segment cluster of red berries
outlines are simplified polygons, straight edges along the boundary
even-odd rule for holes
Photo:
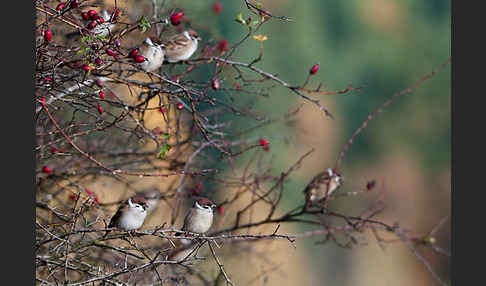
[[[56,10],[60,12],[61,11],[62,11],[65,6],[67,2],[63,2],[59,3],[56,7]],[[73,0],[72,2],[71,0],[69,7],[72,8],[77,8],[79,5],[79,1],[77,0]]]
[[[48,28],[44,33],[44,38],[46,42],[50,42],[52,38],[52,33]],[[64,8],[67,2],[62,2],[58,4],[55,9],[60,13]],[[77,0],[72,0],[74,1],[70,1],[69,7],[72,8],[77,8],[79,5],[79,1]]]
[[[89,10],[89,11],[81,13],[82,18],[87,21],[91,21],[87,24],[86,28],[89,30],[90,30],[94,29],[98,24],[103,24],[104,22],[104,18],[99,16],[97,11],[93,10]]]
[[[184,12],[179,12],[177,13],[173,12],[170,16],[169,18],[172,25],[176,26],[180,24],[181,23],[181,19],[184,15]]]
[[[106,54],[115,58],[117,58],[118,54],[118,52],[113,50],[114,49],[108,48],[107,47],[105,51],[106,53]]]
[[[139,50],[140,49],[136,48],[130,51],[128,56],[134,60],[135,62],[140,63],[144,62],[146,60],[144,56],[140,55],[139,54]]]

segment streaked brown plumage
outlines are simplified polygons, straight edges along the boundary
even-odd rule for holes
[[[304,191],[306,198],[306,204],[313,204],[320,201],[326,197],[328,197],[337,189],[342,185],[342,177],[339,173],[329,167],[327,170],[316,175],[312,180],[306,187]]]
[[[189,59],[194,53],[197,49],[198,43],[201,39],[197,32],[193,30],[187,30],[182,33],[174,35],[170,37],[163,41],[165,56],[166,60],[171,63]]]

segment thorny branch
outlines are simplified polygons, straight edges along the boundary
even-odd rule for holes
[[[356,216],[322,207],[307,208],[303,197],[288,210],[281,204],[286,192],[302,193],[302,190],[290,190],[287,183],[313,151],[307,152],[276,176],[272,162],[266,163],[263,159],[269,147],[257,132],[260,128],[278,123],[289,123],[299,112],[303,104],[310,103],[333,119],[331,112],[312,96],[351,94],[362,88],[350,85],[338,90],[323,90],[321,82],[316,89],[307,88],[309,77],[301,84],[291,83],[255,65],[263,60],[264,42],[260,41],[260,54],[253,60],[234,60],[241,45],[270,20],[293,21],[288,17],[275,15],[261,6],[244,0],[245,6],[260,19],[255,27],[247,26],[248,30],[230,49],[223,49],[209,42],[202,42],[200,51],[189,60],[172,64],[164,64],[160,70],[146,74],[125,57],[131,48],[143,40],[142,23],[118,20],[116,29],[104,37],[93,37],[83,23],[80,12],[99,5],[91,1],[69,0],[61,11],[56,11],[49,1],[36,1],[39,31],[56,28],[59,35],[75,30],[82,32],[83,38],[74,44],[60,37],[48,42],[40,33],[35,50],[35,121],[36,143],[34,150],[38,170],[36,174],[36,280],[42,285],[130,285],[134,282],[161,285],[167,282],[186,281],[186,274],[206,285],[214,285],[214,279],[197,267],[198,263],[212,263],[229,285],[239,284],[230,279],[232,269],[222,264],[224,255],[217,255],[213,245],[223,249],[225,245],[270,242],[283,239],[296,248],[298,239],[317,238],[324,242],[331,241],[342,247],[359,246],[369,233],[381,244],[398,242],[406,244],[439,283],[445,284],[419,251],[422,247],[448,257],[448,252],[437,246],[431,238],[445,222],[445,218],[426,235],[411,235],[408,230],[397,225],[390,225],[376,218],[386,208],[374,201]],[[107,228],[109,219],[114,213],[112,201],[122,201],[140,190],[139,184],[151,179],[164,183],[164,188],[157,188],[160,196],[158,206],[165,206],[172,211],[169,225],[164,221],[152,228],[145,228],[130,233]],[[200,196],[217,196],[216,188],[224,190],[226,197],[218,202],[212,229],[209,233],[199,235],[182,231],[176,226],[186,202]],[[272,92],[276,86],[284,87],[289,93],[305,100],[296,108],[283,112],[281,117],[270,118],[253,105],[259,96],[281,96]],[[336,169],[355,138],[377,114],[399,97],[410,93],[450,63],[449,59],[439,69],[423,77],[412,86],[397,93],[372,113],[351,137],[337,158]],[[162,39],[171,29],[166,1],[150,0],[150,25]],[[170,256],[184,242],[199,246],[182,260],[171,260]],[[308,225],[312,230],[295,233],[282,233],[280,226],[285,224]],[[202,245],[208,245],[212,260],[194,256],[202,251]],[[88,189],[95,180],[107,185],[105,192]],[[346,196],[371,196],[371,191],[348,192]],[[254,216],[254,211],[264,207],[268,210],[262,216]],[[235,128],[237,119],[245,120],[245,128]],[[116,57],[105,54],[108,48],[119,53]],[[104,201],[101,194],[118,199]],[[396,239],[383,239],[382,234],[392,235]],[[221,172],[226,163],[232,171]],[[111,13],[120,8],[116,0]],[[93,68],[88,72],[82,70],[86,64]],[[212,188],[204,187],[201,182],[212,183]],[[238,167],[235,160],[244,161],[244,166]],[[217,79],[221,79],[219,87],[212,83]],[[78,7],[71,6],[72,2],[80,2]],[[239,97],[253,100],[240,102]],[[212,70],[208,76],[203,70]],[[104,63],[95,64],[98,58]],[[186,273],[177,272],[181,267]]]

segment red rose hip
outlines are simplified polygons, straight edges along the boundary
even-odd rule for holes
[[[97,20],[99,18],[98,13],[94,10],[89,10],[87,13],[89,17],[89,19],[93,20]]]
[[[134,58],[134,60],[137,55],[138,55],[139,51],[137,48],[132,50],[131,50],[129,54],[130,59],[131,58]]]
[[[56,8],[57,11],[61,11],[64,7],[66,3],[62,2],[63,3],[58,4]]]
[[[98,23],[96,21],[92,21],[88,23],[87,28],[87,29],[91,30],[95,28],[96,27]]]
[[[42,171],[43,172],[47,174],[49,174],[53,172],[53,170],[46,166],[43,166]]]
[[[100,90],[99,95],[102,101],[103,99],[104,101],[105,95],[105,94],[102,90],[101,92]]]
[[[82,14],[81,14],[83,19],[87,21],[90,19],[88,12],[82,12]]]
[[[264,151],[269,151],[269,143],[268,141],[264,139],[260,139],[260,146],[262,146]]]
[[[44,34],[44,37],[45,41],[49,42],[50,41],[51,41],[52,36],[52,32],[48,29],[47,29]]]
[[[139,55],[134,58],[137,63],[141,63],[145,61],[146,60],[145,57],[144,57],[140,55]]]
[[[105,50],[106,54],[108,54],[110,56],[114,56],[115,54],[115,53],[112,49],[108,48]]]
[[[319,64],[315,64],[314,67],[313,65],[309,72],[312,76],[313,75],[319,70]]]
[[[178,25],[182,22],[179,20],[183,17],[184,13],[185,12],[180,12],[178,13],[174,13],[170,15],[170,20],[173,25]]]
[[[213,5],[213,11],[217,14],[219,14],[222,10],[222,6],[220,2],[215,2]]]
[[[222,40],[218,43],[218,47],[221,52],[226,51],[228,43],[227,40]]]
[[[70,8],[77,8],[79,6],[79,2],[78,0],[74,0],[70,2]]]

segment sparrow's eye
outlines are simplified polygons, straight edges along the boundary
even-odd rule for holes
[[[143,211],[144,209],[145,211],[145,206],[140,204],[136,204],[136,207]]]

